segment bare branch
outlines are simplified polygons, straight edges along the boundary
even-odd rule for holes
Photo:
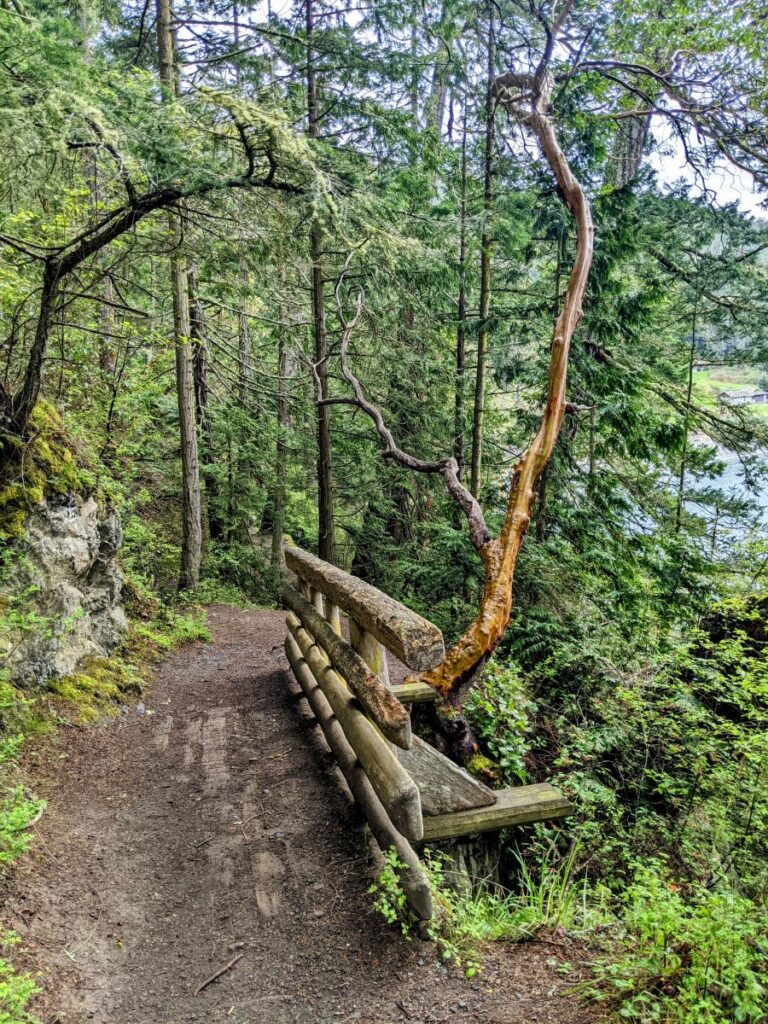
[[[454,457],[431,461],[420,459],[404,451],[398,446],[379,409],[366,398],[361,382],[349,367],[349,347],[352,334],[362,318],[364,310],[364,295],[361,289],[358,293],[354,314],[350,321],[345,318],[341,293],[341,289],[351,258],[350,252],[335,287],[335,297],[338,317],[343,330],[340,354],[343,377],[352,389],[354,397],[318,398],[318,404],[343,404],[356,406],[372,420],[383,445],[382,458],[389,459],[414,472],[442,475],[449,493],[461,508],[468,521],[470,537],[475,548],[481,553],[491,539],[480,504],[461,482],[457,463]],[[313,364],[312,369],[318,395],[320,394],[318,364]]]

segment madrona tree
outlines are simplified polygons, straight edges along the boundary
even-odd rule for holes
[[[633,21],[623,4],[610,5],[607,11],[565,0],[550,13],[547,5],[521,4],[502,30],[519,38],[506,41],[507,50],[525,53],[527,58],[492,82],[492,117],[505,108],[513,124],[533,135],[560,197],[571,215],[575,242],[569,276],[554,322],[546,385],[546,398],[538,428],[510,474],[506,507],[498,536],[491,536],[478,495],[479,479],[469,488],[463,483],[455,456],[425,461],[400,448],[380,409],[369,400],[349,358],[350,338],[364,316],[364,300],[360,294],[353,318],[342,322],[341,369],[352,395],[319,398],[320,404],[351,404],[368,415],[377,429],[385,458],[413,472],[442,475],[448,491],[464,513],[473,546],[484,564],[485,581],[476,618],[437,666],[419,677],[442,693],[458,754],[467,755],[475,743],[460,713],[464,696],[504,634],[512,609],[514,575],[520,549],[530,525],[538,487],[555,448],[569,406],[566,391],[569,352],[581,317],[594,252],[591,202],[566,153],[561,118],[577,85],[586,112],[619,125],[611,152],[620,172],[604,174],[607,188],[625,188],[636,175],[654,113],[672,122],[690,159],[699,170],[712,155],[705,141],[760,179],[766,167],[766,122],[745,106],[737,82],[725,91],[712,59],[700,58],[689,46],[694,41],[686,18],[680,28],[689,40],[688,54],[670,53],[669,24],[664,44]],[[701,24],[703,53],[708,50],[713,14],[708,8]],[[626,52],[637,51],[627,60],[616,60],[609,47],[621,35]],[[704,146],[695,154],[688,142],[690,132],[695,129]],[[749,58],[741,68],[743,80],[749,78]],[[719,52],[721,60],[729,50],[724,42]],[[763,92],[759,83],[752,83],[756,94]]]

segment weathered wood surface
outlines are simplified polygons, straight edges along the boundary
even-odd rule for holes
[[[349,631],[350,643],[353,648],[388,688],[389,685],[389,672],[386,648],[371,634],[356,622],[353,618],[349,618]]]
[[[289,635],[285,641],[285,650],[293,672],[332,751],[352,795],[364,812],[373,835],[383,853],[393,846],[405,867],[399,875],[409,906],[419,919],[430,920],[433,913],[430,884],[417,855],[409,843],[391,822],[346,737],[340,724],[305,660],[293,636]]]
[[[285,550],[286,561],[289,568],[301,578],[323,593],[409,667],[416,670],[424,670],[438,665],[445,654],[442,634],[434,625],[369,584],[298,548],[289,546]]]
[[[316,609],[291,586],[287,583],[282,586],[281,597],[285,604],[295,613],[329,658],[331,664],[352,690],[367,714],[389,740],[406,750],[412,742],[409,712],[373,672],[358,653],[336,633],[329,621],[319,615]]]
[[[496,802],[491,806],[449,813],[424,819],[424,842],[446,839],[509,827],[526,823],[564,817],[572,812],[572,806],[558,790],[549,784],[544,783],[496,791]]]
[[[364,714],[349,688],[333,669],[328,658],[303,626],[297,616],[292,612],[287,615],[288,628],[318,684],[339,721],[350,744],[393,823],[406,838],[413,841],[421,840],[423,830],[423,821],[418,787],[398,760],[392,748],[378,729]]]
[[[428,684],[419,682],[405,682],[392,685],[391,690],[401,703],[405,704],[409,704],[433,702],[438,698],[438,694],[436,690]]]
[[[420,791],[422,813],[426,816],[440,815],[452,812],[493,805],[496,801],[496,793],[473,777],[418,736],[413,736],[411,749],[396,751],[398,759],[415,781]]]
[[[326,606],[324,594],[321,590],[311,587],[311,595],[312,593],[311,603],[314,608],[321,617],[325,617],[325,612]]]
[[[325,616],[336,634],[340,636],[342,635],[342,627],[339,607],[328,599],[326,601]]]

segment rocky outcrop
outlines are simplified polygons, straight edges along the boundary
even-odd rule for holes
[[[16,590],[21,585],[28,589],[36,612],[44,621],[23,634],[9,660],[12,678],[24,686],[38,686],[50,679],[68,676],[85,656],[107,656],[118,644],[127,624],[122,598],[123,578],[116,559],[122,540],[121,522],[116,512],[102,513],[93,497],[83,500],[76,495],[67,495],[54,503],[43,501],[28,518],[22,543],[19,579],[8,583]]]

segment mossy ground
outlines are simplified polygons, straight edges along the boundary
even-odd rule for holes
[[[85,659],[71,675],[49,682],[48,689],[75,711],[77,719],[82,722],[94,721],[102,714],[115,714],[123,704],[140,695],[145,689],[148,670],[153,663],[182,643],[192,640],[210,640],[204,613],[198,609],[190,609],[182,614],[166,610],[162,616],[148,621],[137,620],[131,623],[125,639],[117,653],[110,658],[94,657]]]

